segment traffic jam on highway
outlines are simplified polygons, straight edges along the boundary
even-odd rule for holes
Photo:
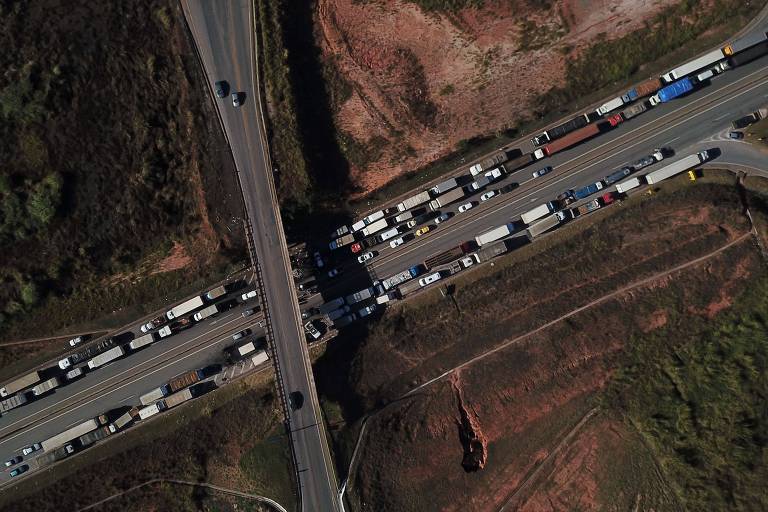
[[[744,38],[647,81],[590,111],[532,137],[533,151],[526,154],[520,149],[504,149],[469,167],[468,172],[446,180],[395,205],[373,213],[349,226],[342,226],[332,234],[327,255],[325,250],[314,252],[311,260],[322,279],[332,281],[342,270],[329,264],[343,254],[362,266],[373,264],[382,251],[393,251],[436,230],[483,203],[494,201],[517,188],[520,183],[508,183],[495,190],[493,185],[539,161],[606,132],[655,106],[696,91],[701,84],[718,74],[768,54],[768,36],[764,33]],[[673,155],[671,148],[655,149],[635,163],[607,173],[604,179],[567,191],[505,223],[445,251],[439,252],[363,289],[310,306],[301,313],[308,341],[319,341],[323,336],[312,319],[320,316],[326,326],[343,327],[373,314],[392,300],[401,299],[468,268],[504,254],[565,223],[609,205],[645,185],[653,185],[696,167],[711,158],[711,150],[688,155],[663,166],[659,163]],[[237,306],[244,306],[243,317],[254,315],[259,311],[257,291],[239,290],[236,298],[226,297],[238,287],[234,284],[219,287],[187,300],[140,326],[138,333],[128,332],[90,342],[82,337],[71,339],[70,345],[83,347],[47,368],[29,373],[0,387],[0,415],[45,396],[89,373]],[[214,388],[213,378],[222,368],[192,369],[139,396],[138,403],[85,420],[52,437],[21,448],[4,464],[11,478],[23,474],[32,467],[44,467]],[[229,363],[251,359],[255,367],[269,361],[264,337],[256,338],[250,328],[235,333],[225,352]],[[553,172],[552,166],[542,165],[529,174],[535,180]],[[217,84],[217,93],[227,90],[225,84]],[[254,316],[254,324],[263,327],[263,321]],[[652,167],[656,169],[641,175],[637,172]]]
[[[199,296],[192,297],[139,327],[140,335],[127,331],[117,335],[98,340],[59,360],[57,365],[34,371],[5,384],[0,390],[0,413],[5,414],[9,411],[43,397],[89,373],[180,332],[198,323],[239,306],[246,308],[240,315],[250,317],[259,311],[256,290],[243,290],[244,282],[238,281],[231,284],[219,286]],[[139,396],[136,405],[110,410],[96,418],[85,420],[57,435],[22,448],[3,464],[12,478],[29,471],[31,463],[35,468],[44,467],[82,450],[118,432],[216,388],[213,378],[224,370],[219,364],[207,367],[188,371]],[[268,361],[265,338],[252,336],[253,332],[249,327],[232,335],[232,343],[224,349],[224,358],[229,365],[249,359],[255,368]],[[69,341],[70,346],[75,347],[88,341],[87,337],[79,336]],[[255,325],[263,328],[263,321],[254,318]],[[238,289],[237,297],[226,296]]]
[[[518,148],[502,150],[469,167],[469,172],[446,180],[405,199],[396,205],[370,214],[349,226],[340,226],[331,236],[330,257],[316,251],[313,258],[322,277],[333,278],[341,273],[341,268],[327,268],[326,259],[332,259],[343,250],[350,251],[360,265],[369,265],[384,251],[393,250],[438,229],[444,224],[482,204],[494,200],[518,187],[520,183],[508,183],[497,189],[490,188],[493,184],[542,160],[606,132],[654,107],[696,91],[703,84],[722,72],[750,62],[768,53],[768,33],[748,36],[673,69],[660,77],[645,81],[621,95],[600,105],[596,110],[581,114],[568,121],[534,136],[531,141],[535,149],[529,154]],[[351,294],[328,301],[311,312],[324,316],[338,328],[365,317],[391,300],[400,299],[469,267],[514,249],[570,220],[608,205],[643,185],[652,185],[699,165],[712,157],[711,150],[689,155],[645,176],[629,177],[633,173],[659,162],[674,152],[670,148],[653,150],[650,154],[634,163],[610,173],[602,180],[577,189],[570,190],[503,225],[477,235],[474,239],[432,256],[385,279],[376,279],[370,286]],[[552,166],[542,166],[530,174],[535,179],[553,172]],[[601,191],[603,196],[568,209],[572,203],[587,199]],[[615,186],[615,192],[606,189]]]

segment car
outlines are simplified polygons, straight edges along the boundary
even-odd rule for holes
[[[375,254],[375,253],[371,251],[361,255],[357,258],[358,262],[362,264],[374,258]]]
[[[15,477],[25,472],[29,469],[29,465],[23,465],[16,468],[9,473],[10,477]]]
[[[73,347],[82,342],[83,341],[83,337],[82,336],[78,336],[69,340],[69,345]]]
[[[328,271],[327,274],[329,278],[332,278],[338,275],[339,275],[340,272],[338,268],[335,268]]]
[[[517,188],[518,188],[519,184],[517,183],[509,183],[501,188],[500,190],[499,188],[499,193],[503,194],[508,193]]]
[[[65,370],[71,366],[72,362],[70,358],[66,357],[58,361],[58,365],[60,369]]]
[[[234,341],[237,341],[243,338],[249,334],[251,333],[250,329],[245,329],[241,331],[238,331],[240,332],[234,334],[232,337]]]
[[[391,248],[395,248],[403,244],[404,242],[404,238],[400,237],[391,241],[390,242],[389,244]]]
[[[300,409],[303,405],[304,399],[303,394],[299,391],[295,391],[288,394],[288,398],[291,409],[295,411]]]
[[[551,166],[547,166],[543,168],[533,172],[532,175],[533,179],[544,175],[547,174],[552,171],[552,167]]]
[[[736,131],[730,131],[728,134],[728,138],[736,140],[740,140],[744,138],[744,134],[742,132]]]
[[[624,119],[621,113],[617,113],[607,118],[608,122],[613,128],[624,121]]]
[[[631,166],[635,170],[639,170],[650,165],[654,164],[657,160],[652,156],[647,156],[642,158],[636,162]]]
[[[441,279],[442,275],[438,272],[434,273],[426,276],[419,279],[419,284],[423,287],[433,283]]]
[[[257,290],[252,290],[242,294],[241,297],[242,301],[247,301],[256,297],[258,293]]]
[[[41,449],[42,447],[40,443],[35,443],[31,445],[23,448],[22,452],[24,456],[26,456],[37,451]]]
[[[251,308],[249,309],[247,309],[242,312],[242,317],[248,317],[254,314],[255,313],[255,309]]]
[[[358,311],[358,315],[361,319],[369,315],[374,312],[376,308],[376,304],[372,304],[370,305],[365,307]]]
[[[215,92],[218,98],[225,98],[227,94],[227,85],[225,81],[217,81],[214,85]]]
[[[463,213],[473,208],[474,204],[473,202],[469,202],[459,206],[458,211],[459,213]]]
[[[16,456],[6,461],[5,462],[4,464],[6,468],[20,463],[24,459],[20,456]]]
[[[429,232],[430,231],[430,227],[428,226],[424,226],[416,231],[415,234],[417,236],[421,236]]]
[[[148,324],[142,324],[140,327],[141,332],[145,334],[149,332],[152,328],[152,324],[150,323],[146,323]]]
[[[417,224],[418,223],[414,220],[409,220],[406,224],[407,228],[410,229],[416,226]]]
[[[492,190],[487,192],[486,192],[480,196],[481,201],[486,201],[490,199],[496,195],[496,192]]]
[[[321,334],[319,330],[315,327],[313,323],[310,321],[303,325],[307,334],[316,340],[320,338]]]
[[[356,242],[351,245],[351,249],[352,253],[356,254],[356,253],[360,252],[363,248],[362,244],[360,242]]]
[[[236,92],[232,92],[232,103],[233,107],[237,108],[241,106],[240,93]]]
[[[445,212],[447,213],[443,213],[436,218],[435,219],[435,224],[439,224],[446,221],[451,218],[452,214],[449,212]]]
[[[319,252],[320,251],[315,251],[313,255],[314,260],[317,267],[318,268],[323,268],[324,264],[325,264]]]
[[[501,177],[502,175],[502,171],[498,168],[497,168],[485,173],[485,177],[489,178],[492,181],[497,179]]]

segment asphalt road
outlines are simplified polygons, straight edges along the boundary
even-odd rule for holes
[[[244,0],[229,2],[209,2],[202,0],[185,0],[182,4],[210,83],[220,80],[228,81],[232,91],[245,92],[245,101],[242,107],[234,109],[229,98],[217,100],[217,105],[232,150],[242,189],[264,290],[264,300],[268,316],[279,379],[286,394],[300,393],[305,401],[299,409],[288,408],[288,422],[297,469],[303,510],[322,511],[339,509],[338,489],[316,392],[306,341],[304,336],[276,194],[262,136],[264,132],[254,77],[253,32],[250,1]]]

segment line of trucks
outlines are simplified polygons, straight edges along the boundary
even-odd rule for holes
[[[599,106],[593,111],[587,112],[534,136],[531,141],[536,149],[531,153],[524,153],[519,149],[503,149],[470,166],[470,174],[474,176],[503,165],[507,174],[517,171],[536,161],[570,148],[646,111],[649,107],[668,102],[692,92],[697,85],[728,69],[746,64],[768,53],[768,34],[763,30],[740,38],[721,48],[714,50],[681,65],[656,78],[651,78]],[[330,245],[331,249],[336,249],[360,240],[393,224],[392,220],[384,222],[384,216],[398,214],[428,204],[433,211],[465,197],[460,188],[450,196],[438,197],[459,185],[455,178],[451,178],[428,190],[422,191],[407,198],[392,208],[378,211],[353,224],[351,230],[345,226],[336,231],[337,237]],[[384,240],[372,240],[365,245],[369,246]],[[616,115],[612,113],[623,108]],[[645,98],[649,100],[637,102]]]

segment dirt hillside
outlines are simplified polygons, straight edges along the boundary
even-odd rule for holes
[[[362,148],[362,161],[352,162],[352,178],[364,193],[376,188],[400,174],[420,167],[448,153],[462,140],[511,127],[529,114],[535,96],[563,83],[566,59],[602,35],[609,39],[636,28],[675,0],[558,0],[551,2],[512,0],[505,2],[487,2],[482,9],[469,8],[450,14],[426,13],[417,5],[399,0],[360,2],[353,0],[318,0],[317,7],[318,39],[327,63],[333,62],[342,78],[350,84],[351,94],[335,111],[337,127]]]

